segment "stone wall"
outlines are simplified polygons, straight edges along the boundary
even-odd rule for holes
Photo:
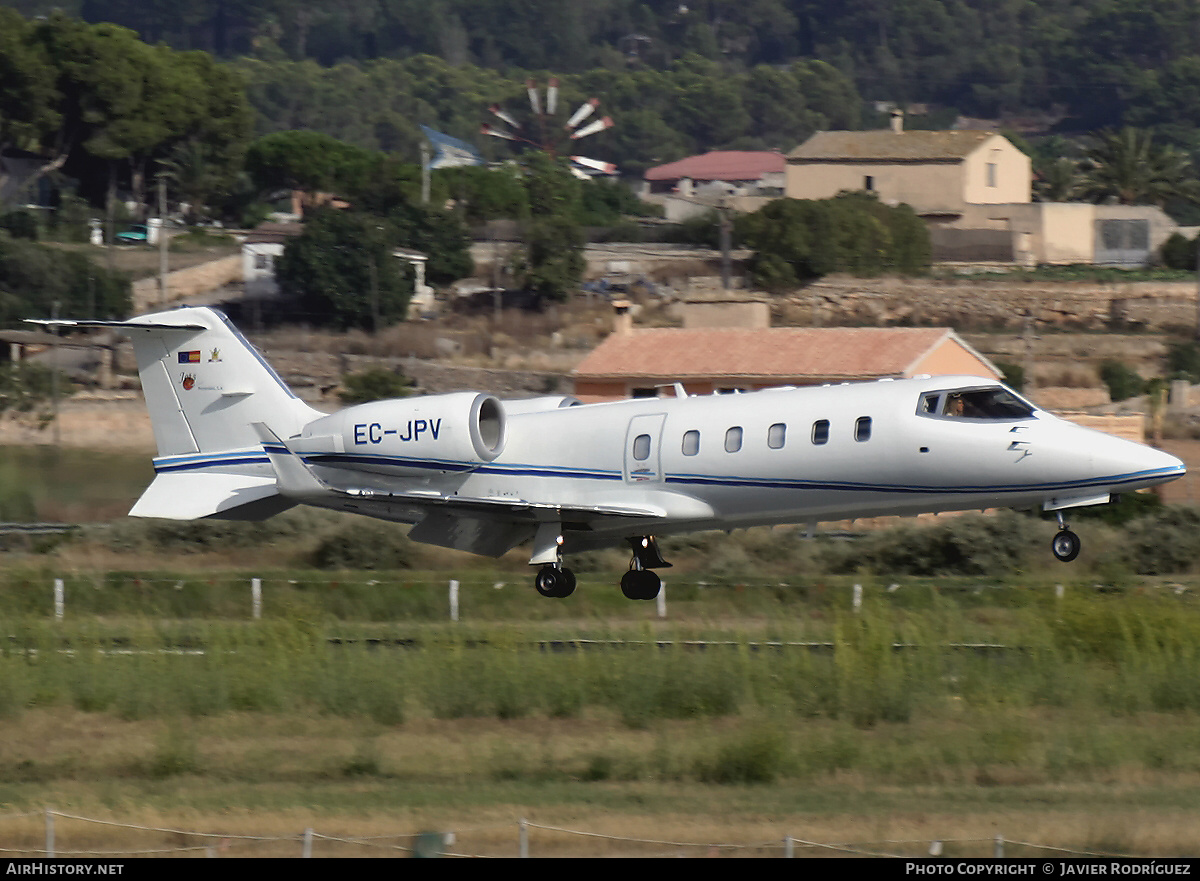
[[[796,293],[777,309],[776,324],[795,324],[891,326],[900,325],[949,326],[961,331],[1010,329],[1019,332],[1030,314],[1035,327],[1090,330],[1192,330],[1197,322],[1197,283],[1193,281],[1110,284],[1094,282],[1035,282],[923,279],[859,279],[836,277],[823,279]]]
[[[0,418],[0,445],[30,445],[59,443],[64,446],[101,450],[134,450],[153,455],[156,449],[148,413],[141,392],[101,392],[79,393],[60,402],[57,426],[53,424],[41,429],[28,420],[6,415]]]
[[[167,305],[188,301],[230,284],[241,283],[243,279],[242,259],[239,254],[173,272],[167,274]],[[133,315],[152,311],[160,306],[157,276],[137,280],[132,284]]]

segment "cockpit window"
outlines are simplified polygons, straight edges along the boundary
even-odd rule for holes
[[[938,416],[951,419],[1005,421],[1033,418],[1034,408],[1003,387],[990,387],[979,389],[962,389],[928,392],[922,395],[918,408],[918,414],[928,416]]]

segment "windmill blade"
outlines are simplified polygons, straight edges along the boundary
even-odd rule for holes
[[[616,164],[593,159],[586,157],[573,155],[569,157],[571,161],[586,168],[590,168],[605,174],[615,174],[617,170]]]
[[[490,112],[514,129],[520,129],[521,127],[518,121],[504,110],[498,104],[494,104],[489,107]]]
[[[578,108],[566,123],[565,128],[572,129],[594,112],[600,103],[598,99],[592,98],[587,101]]]
[[[557,78],[550,78],[546,95],[546,113],[551,116],[555,115],[558,95],[559,85]]]
[[[531,107],[535,115],[541,115],[540,102],[540,97],[537,88],[536,81],[531,78],[526,81],[527,91]]]
[[[513,134],[493,127],[486,123],[481,126],[480,133],[487,135],[512,141],[517,140]]]
[[[609,117],[606,117],[592,122],[570,135],[571,139],[575,140],[586,137],[597,132],[612,127],[614,121]]]

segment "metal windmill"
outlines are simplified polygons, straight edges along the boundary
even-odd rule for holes
[[[480,127],[483,134],[527,145],[555,157],[566,153],[572,172],[578,177],[586,179],[597,174],[615,174],[615,164],[573,154],[577,141],[612,127],[612,119],[606,116],[584,123],[595,114],[600,101],[594,97],[580,105],[561,127],[555,118],[558,108],[559,86],[557,78],[550,78],[543,98],[535,79],[527,80],[526,87],[533,118],[531,122],[524,125],[497,104],[489,106],[489,112],[507,127],[486,123]]]

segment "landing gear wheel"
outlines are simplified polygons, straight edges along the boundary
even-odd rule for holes
[[[540,570],[535,579],[535,588],[541,596],[553,598],[564,598],[569,596],[574,592],[576,585],[576,578],[571,570],[552,566],[547,566]]]
[[[1073,561],[1078,555],[1081,549],[1081,542],[1077,535],[1068,529],[1062,528],[1055,536],[1051,544],[1052,551],[1056,558],[1063,562]]]
[[[661,580],[654,572],[647,570],[630,570],[621,578],[621,590],[625,597],[632,600],[651,600],[657,597],[661,588]]]

